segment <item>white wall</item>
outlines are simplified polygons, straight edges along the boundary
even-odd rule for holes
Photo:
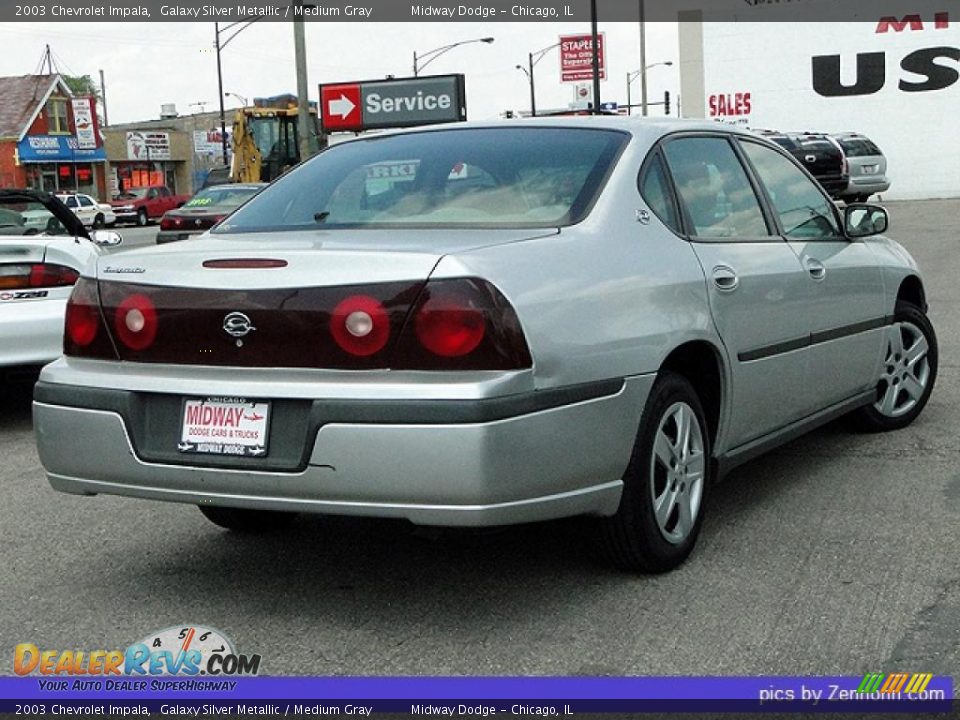
[[[711,97],[717,107],[720,95],[732,106],[720,118],[752,127],[792,131],[859,131],[871,137],[887,155],[892,186],[885,199],[960,197],[960,81],[941,89],[907,92],[899,87],[900,82],[922,83],[928,76],[901,69],[903,58],[925,48],[945,48],[944,56],[935,61],[946,79],[960,78],[960,58],[948,56],[960,54],[960,12],[949,18],[948,27],[936,28],[933,13],[922,14],[923,30],[877,33],[879,17],[857,22],[704,22],[702,30],[702,78],[706,117],[711,117]],[[857,81],[857,53],[884,53],[885,85],[876,93],[827,98],[813,90],[813,56],[840,55],[841,84],[852,85]],[[682,93],[697,86],[696,70],[682,60]],[[749,92],[749,109],[744,99]]]

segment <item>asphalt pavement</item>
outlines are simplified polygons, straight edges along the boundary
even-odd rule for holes
[[[0,652],[0,673],[10,673],[13,645],[29,641],[46,648],[123,648],[159,628],[194,623],[215,627],[233,639],[240,653],[261,653],[263,674],[374,675],[645,675],[702,674],[852,675],[890,671],[960,674],[960,462],[960,264],[959,201],[891,203],[891,234],[911,249],[925,274],[932,319],[940,337],[940,374],[931,402],[914,426],[893,434],[863,435],[839,421],[741,468],[712,490],[699,547],[684,567],[664,577],[631,576],[606,568],[594,557],[590,521],[570,520],[485,532],[434,531],[394,521],[325,517],[302,518],[287,534],[252,539],[219,530],[189,506],[111,497],[75,497],[52,492],[38,463],[31,427],[29,384],[7,389],[0,412],[0,548]],[[145,240],[144,230],[119,229],[129,249]]]

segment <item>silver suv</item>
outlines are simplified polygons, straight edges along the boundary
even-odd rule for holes
[[[842,149],[847,160],[849,169],[849,185],[839,194],[839,198],[847,201],[866,202],[872,195],[884,192],[890,188],[890,182],[887,176],[887,160],[877,145],[867,137],[858,133],[848,132],[836,134],[832,136]]]
[[[841,213],[812,177],[782,148],[746,131],[710,123],[598,117],[459,124],[380,135],[337,144],[278,179],[212,230],[186,243],[141,249],[103,259],[77,282],[66,313],[65,357],[44,368],[35,392],[34,419],[40,458],[54,489],[75,494],[115,494],[192,504],[219,526],[241,531],[277,530],[299,512],[401,517],[425,525],[501,525],[583,514],[595,516],[611,557],[621,567],[657,573],[680,565],[695,545],[711,487],[729,469],[842,414],[853,413],[871,430],[900,429],[918,417],[934,386],[938,351],[919,270],[903,247],[883,236],[888,214],[876,206],[849,206]]]

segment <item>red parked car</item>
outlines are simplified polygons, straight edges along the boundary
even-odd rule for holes
[[[174,195],[167,186],[160,185],[129,188],[123,191],[111,201],[118,222],[134,223],[141,226],[145,226],[154,220],[158,220],[169,210],[180,207],[190,199],[190,195]]]

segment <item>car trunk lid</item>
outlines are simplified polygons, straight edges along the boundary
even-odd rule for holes
[[[129,361],[250,367],[295,367],[367,369],[389,367],[391,354],[409,314],[437,263],[446,253],[531,237],[531,230],[444,234],[378,231],[326,231],[273,234],[262,236],[204,236],[188,245],[164,246],[102,258],[98,270],[99,294],[104,317],[121,359]],[[388,341],[368,356],[348,355],[331,340],[330,324],[345,303],[370,308],[369,314],[384,330]]]

